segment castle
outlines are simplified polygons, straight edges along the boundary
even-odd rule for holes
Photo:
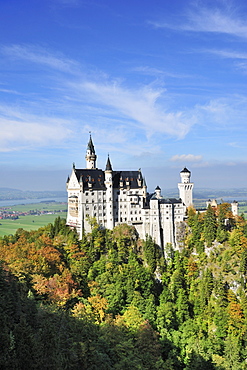
[[[192,204],[192,197],[193,183],[190,182],[190,171],[185,167],[180,173],[181,181],[178,185],[180,199],[168,198],[164,198],[161,194],[161,190],[158,185],[153,193],[148,193],[145,179],[140,169],[136,171],[114,171],[109,156],[107,160],[105,170],[96,168],[96,154],[92,139],[90,135],[86,153],[86,168],[82,169],[76,169],[74,163],[71,175],[67,180],[68,206],[67,225],[76,229],[81,239],[82,233],[91,231],[90,218],[94,217],[100,226],[110,229],[117,225],[124,223],[135,226],[140,238],[145,239],[147,235],[151,236],[160,247],[164,248],[167,243],[171,243],[175,248],[178,244],[178,239],[179,229],[183,224],[186,213],[186,208]]]

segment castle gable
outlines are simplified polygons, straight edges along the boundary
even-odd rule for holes
[[[68,188],[73,189],[79,189],[80,187],[76,174],[74,168],[72,172],[72,173],[67,183]]]
[[[134,189],[141,188],[143,185],[142,176],[140,181],[140,171],[113,171],[113,187],[116,188],[127,188]]]
[[[103,170],[97,169],[75,169],[75,172],[78,182],[83,183],[83,189],[86,190],[90,189],[97,190],[106,190],[104,182],[105,180],[105,175]]]

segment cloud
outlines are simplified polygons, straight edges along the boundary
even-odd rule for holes
[[[247,38],[247,26],[246,19],[239,16],[236,11],[229,7],[224,9],[220,9],[216,7],[208,8],[201,6],[199,6],[194,9],[189,11],[185,16],[187,18],[187,22],[183,23],[184,22],[165,23],[167,22],[150,22],[157,28],[168,28],[178,30],[178,29],[187,31],[196,32],[204,32],[213,33],[226,34],[242,38]]]
[[[87,97],[99,103],[112,108],[118,111],[118,113],[131,120],[133,126],[137,128],[145,130],[148,136],[152,135],[154,133],[163,133],[181,139],[187,135],[190,129],[195,122],[194,117],[185,115],[187,114],[181,111],[177,112],[169,112],[161,108],[157,101],[161,98],[165,99],[163,95],[164,90],[160,89],[153,89],[148,86],[138,89],[130,89],[122,87],[119,83],[115,82],[109,83],[87,81],[80,84],[74,84],[73,87],[80,93],[87,93]]]
[[[147,75],[157,77],[164,77],[181,78],[186,78],[190,77],[189,75],[172,73],[165,71],[164,71],[160,69],[147,66],[141,66],[131,69],[135,72],[138,72],[144,75]]]
[[[26,149],[30,150],[39,147],[47,147],[56,145],[60,145],[71,135],[72,131],[68,127],[68,121],[62,119],[40,116],[31,115],[10,106],[0,106],[0,125],[1,129],[0,144],[0,152],[8,152]]]
[[[240,145],[239,143],[235,142],[229,142],[227,145],[234,148],[245,149],[246,147],[246,145]]]
[[[106,75],[100,72],[96,74],[88,71],[87,76],[78,73],[78,78],[76,83],[72,83],[64,78],[59,81],[64,84],[63,88],[67,85],[70,89],[67,94],[75,97],[74,89],[78,92],[77,97],[78,101],[84,101],[85,97],[88,104],[97,103],[115,110],[123,117],[128,118],[131,122],[132,127],[138,128],[144,130],[148,137],[154,133],[163,133],[174,137],[180,139],[184,138],[190,130],[191,126],[195,123],[193,117],[187,116],[185,112],[181,111],[175,112],[170,112],[157,103],[160,98],[164,99],[165,88],[152,88],[148,85],[138,89],[124,87],[116,80],[108,82]],[[62,56],[52,54],[43,48],[37,46],[17,45],[8,46],[2,47],[2,52],[12,58],[27,61],[44,65],[57,71],[75,73],[79,72],[80,68],[79,64]]]
[[[44,65],[53,69],[58,70],[64,72],[75,73],[80,65],[73,60],[66,58],[61,55],[54,55],[45,49],[38,46],[32,45],[12,45],[10,46],[2,46],[1,50],[3,54],[13,59],[29,61],[30,62]]]
[[[236,59],[242,59],[246,60],[247,58],[247,53],[240,53],[235,51],[219,50],[207,50],[207,52],[213,53],[225,58]]]
[[[245,73],[247,72],[247,53],[241,53],[237,51],[218,50],[214,50],[207,50],[205,51],[219,56],[223,58],[232,59],[235,61],[235,64],[237,68],[241,70]],[[237,61],[241,60],[241,62],[239,62]]]
[[[210,127],[211,130],[220,130],[224,129],[226,131],[234,129],[238,131],[242,129],[246,130],[247,103],[247,96],[239,95],[234,95],[226,98],[213,99],[203,105],[196,105],[194,109],[194,114],[196,115],[199,124],[205,126]]]
[[[202,156],[200,155],[186,154],[178,155],[179,154],[172,156],[170,160],[174,162],[198,162],[202,160]]]

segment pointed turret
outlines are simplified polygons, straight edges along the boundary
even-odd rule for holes
[[[161,190],[159,186],[157,186],[155,190],[156,198],[161,199],[162,198],[161,195]]]
[[[93,154],[95,154],[95,151],[94,146],[92,140],[91,133],[90,136],[88,144],[87,149],[88,150]]]
[[[112,171],[112,167],[111,162],[108,154],[108,157],[106,165],[105,171]]]
[[[90,136],[87,148],[86,159],[87,166],[85,167],[88,169],[95,169],[96,167],[96,162],[97,156],[96,156],[94,147],[91,135],[90,133]]]

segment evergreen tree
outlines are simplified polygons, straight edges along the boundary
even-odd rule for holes
[[[216,219],[215,213],[211,205],[209,205],[206,212],[205,211],[204,220],[204,237],[207,247],[211,247],[213,241],[215,240],[216,236],[216,232],[217,228]]]

